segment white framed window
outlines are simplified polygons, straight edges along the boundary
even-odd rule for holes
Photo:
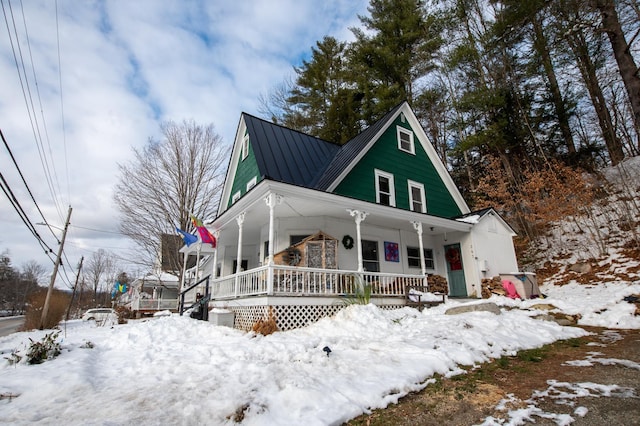
[[[394,180],[393,175],[383,171],[375,169],[375,178],[376,200],[377,203],[381,204],[396,207],[395,197]]]
[[[248,134],[244,136],[242,143],[242,160],[246,159],[248,155],[249,151],[249,136]]]
[[[417,247],[407,247],[407,256],[408,266],[411,268],[421,268],[420,253],[420,249]],[[434,269],[434,263],[433,250],[429,248],[424,248],[425,268],[428,269]]]
[[[415,155],[414,136],[413,132],[401,126],[397,126],[397,131],[398,149],[405,152]]]
[[[409,200],[410,210],[417,212],[426,213],[427,211],[425,192],[423,184],[414,181],[408,180],[408,186]]]
[[[232,204],[239,200],[241,197],[241,193],[242,192],[238,191],[237,192],[233,194],[232,199]]]
[[[257,181],[257,177],[254,176],[247,184],[246,187],[247,192],[253,187],[256,185]]]

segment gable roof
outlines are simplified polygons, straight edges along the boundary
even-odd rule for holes
[[[345,143],[336,154],[333,159],[324,172],[317,183],[315,189],[326,190],[331,186],[340,175],[366,147],[369,143],[386,125],[389,121],[405,103],[405,101],[395,107],[382,118],[352,139]]]
[[[249,142],[252,147],[261,177],[305,187],[313,188],[318,179],[339,150],[340,146],[323,140],[258,118],[245,113],[242,114],[249,136]]]
[[[453,219],[460,222],[470,223],[474,225],[480,222],[489,215],[492,215],[498,219],[500,223],[502,223],[505,228],[512,233],[513,237],[518,235],[515,231],[493,207],[490,207],[467,213]]]
[[[404,101],[395,107],[379,120],[342,146],[321,139],[256,117],[246,113],[242,113],[235,139],[218,210],[219,215],[226,210],[230,201],[234,177],[240,161],[241,148],[245,135],[249,135],[249,143],[253,152],[259,180],[267,179],[326,192],[333,192],[337,186],[378,140],[400,113],[405,117],[445,186],[461,213],[468,213],[469,209],[462,196],[429,140],[408,103]]]

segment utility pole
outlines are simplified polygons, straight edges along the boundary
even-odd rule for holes
[[[69,320],[70,312],[75,296],[78,283],[83,263],[84,257],[85,256],[82,256],[79,264],[75,282],[72,294],[72,297],[69,304],[66,314],[66,321],[68,321]]]
[[[66,220],[65,225],[56,260],[45,300],[42,313],[40,324],[40,330],[44,329],[44,325],[49,309],[50,299],[60,263],[67,232],[70,221],[72,210],[71,206],[69,206],[67,219]]]

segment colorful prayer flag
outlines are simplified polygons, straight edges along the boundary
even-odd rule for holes
[[[206,244],[210,244],[214,249],[216,246],[216,239],[204,225],[202,221],[193,215],[191,216],[192,223],[198,232],[201,242]]]
[[[189,246],[194,243],[197,242],[198,238],[196,235],[186,232],[176,227],[176,231],[180,234],[181,234],[183,241],[185,245]]]

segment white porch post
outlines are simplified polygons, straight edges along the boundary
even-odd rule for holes
[[[196,260],[195,283],[196,282],[198,282],[201,276],[200,271],[200,264],[199,266],[200,259],[201,247],[202,243],[198,241]]]
[[[368,213],[363,211],[355,210],[348,210],[351,216],[355,217],[356,229],[356,239],[358,259],[358,272],[364,272],[363,263],[362,249],[361,244],[361,222],[364,221]]]
[[[275,213],[275,209],[276,205],[281,204],[283,199],[282,195],[271,193],[264,199],[266,203],[269,208],[269,224],[268,247],[268,265],[273,265],[274,261],[274,231]]]
[[[216,230],[213,234],[215,238],[216,242],[216,246],[214,251],[213,266],[212,270],[213,268],[211,275],[213,281],[217,278],[217,264],[219,240],[220,231]]]
[[[238,237],[237,262],[235,274],[236,274],[235,281],[235,296],[238,297],[239,283],[239,278],[238,274],[241,272],[242,254],[242,241],[243,225],[245,217],[245,212],[241,212],[236,218],[237,223],[239,228]]]
[[[269,209],[269,224],[268,247],[268,258],[267,265],[268,263],[267,276],[267,295],[273,295],[273,278],[274,252],[274,245],[275,211],[275,207],[282,202],[283,197],[279,194],[271,193],[264,199]]]
[[[422,223],[417,221],[412,221],[411,223],[416,231],[418,236],[420,255],[420,259],[422,274],[425,278],[426,282],[426,264],[424,256],[423,234]]]

